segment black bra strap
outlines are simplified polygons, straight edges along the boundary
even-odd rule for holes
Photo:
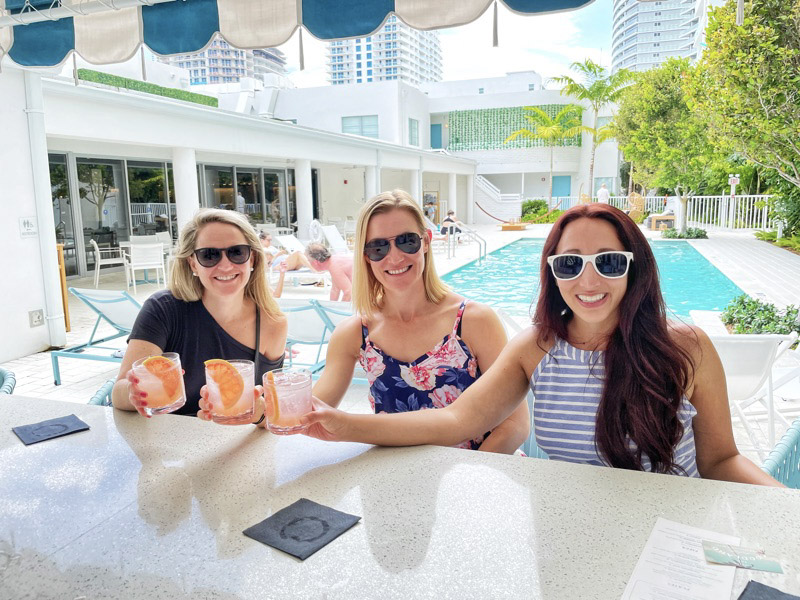
[[[256,330],[255,347],[254,368],[254,372],[257,379],[259,376],[259,370],[260,348],[260,310],[257,304],[256,307]]]

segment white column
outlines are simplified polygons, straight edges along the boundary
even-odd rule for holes
[[[310,160],[302,159],[297,159],[295,163],[296,208],[297,220],[297,235],[299,239],[306,240],[310,238],[309,233],[309,226],[313,218],[313,200],[312,189],[311,166]]]
[[[375,184],[376,194],[383,192],[383,188],[381,180],[382,159],[382,155],[380,151],[376,151],[376,156],[375,179]]]
[[[368,200],[378,194],[377,178],[377,167],[373,166],[365,166],[365,200]]]
[[[172,151],[172,155],[175,195],[177,224],[179,232],[189,222],[200,207],[196,154],[193,148],[174,147]]]
[[[410,183],[409,192],[412,197],[418,204],[422,205],[421,192],[421,173],[419,169],[414,169],[410,171]]]
[[[56,248],[55,226],[46,138],[41,76],[26,70],[24,76],[27,122],[30,147],[33,192],[36,211],[36,225],[41,256],[42,278],[45,295],[45,321],[47,325],[50,345],[58,347],[66,346],[66,331],[61,293],[61,283]]]
[[[453,210],[460,219],[463,216],[458,216],[457,211],[457,176],[453,173],[448,173],[448,210]]]
[[[474,197],[475,175],[471,174],[467,176],[467,224],[475,224],[474,213]]]
[[[525,172],[521,172],[521,190],[520,194],[523,201],[524,203],[525,197]]]

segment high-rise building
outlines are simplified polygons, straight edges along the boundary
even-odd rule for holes
[[[661,0],[646,2],[635,0],[614,0],[612,39],[612,72],[624,68],[634,71],[644,71],[657,66],[671,56],[686,57],[695,62],[701,56],[705,38],[704,34],[707,23],[707,11],[711,6],[720,4],[721,0]]]
[[[159,59],[163,62],[190,70],[190,84],[197,85],[228,83],[238,82],[243,76],[264,80],[266,74],[286,74],[286,58],[282,51],[275,48],[248,50],[237,49],[217,35],[208,47],[200,52],[190,54],[176,55]]]
[[[327,65],[328,81],[333,85],[398,80],[417,86],[424,82],[439,81],[442,77],[442,65],[439,35],[437,31],[421,31],[413,29],[392,15],[378,32],[365,38],[361,38],[329,42],[327,52]]]

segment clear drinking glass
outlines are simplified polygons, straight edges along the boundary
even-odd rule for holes
[[[284,368],[264,373],[263,380],[265,402],[271,402],[273,416],[268,419],[268,427],[271,432],[277,434],[286,434],[306,429],[300,422],[300,417],[312,411],[312,378],[310,370],[302,368]]]
[[[217,372],[217,381],[211,376],[215,369],[209,365],[212,361],[207,362],[205,370],[208,398],[211,405],[211,417],[214,422],[226,424],[235,424],[253,421],[254,409],[254,362],[249,360],[231,360],[226,363],[233,367],[240,377],[224,368]]]
[[[165,353],[160,355],[146,357],[135,362],[131,368],[138,379],[137,388],[146,394],[145,400],[148,406],[141,407],[148,416],[173,412],[185,405],[186,395],[180,360],[178,353]]]

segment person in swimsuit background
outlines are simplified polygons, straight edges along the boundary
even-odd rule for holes
[[[325,369],[313,389],[314,396],[329,406],[337,407],[350,384],[357,362],[365,370],[370,387],[369,400],[376,413],[392,413],[442,408],[454,402],[496,359],[506,342],[505,332],[499,319],[489,307],[475,302],[469,302],[449,289],[436,274],[430,247],[430,239],[420,206],[405,192],[397,190],[376,195],[359,212],[356,229],[352,301],[356,314],[338,325],[329,342]],[[516,451],[529,435],[530,421],[527,405],[523,403],[492,427],[448,443],[463,447],[510,454]],[[490,393],[485,400],[490,403],[495,399]]]
[[[315,401],[314,411],[303,418],[308,435],[328,440],[345,440],[391,446],[425,444],[448,445],[483,432],[506,419],[523,401],[530,386],[534,395],[534,427],[537,442],[553,459],[621,468],[774,486],[782,486],[737,450],[733,435],[724,371],[718,355],[708,336],[697,326],[668,322],[653,252],[639,227],[621,211],[604,203],[577,205],[560,215],[544,244],[540,266],[540,290],[533,325],[513,338],[489,370],[453,404],[433,414],[375,415],[350,415]]]

